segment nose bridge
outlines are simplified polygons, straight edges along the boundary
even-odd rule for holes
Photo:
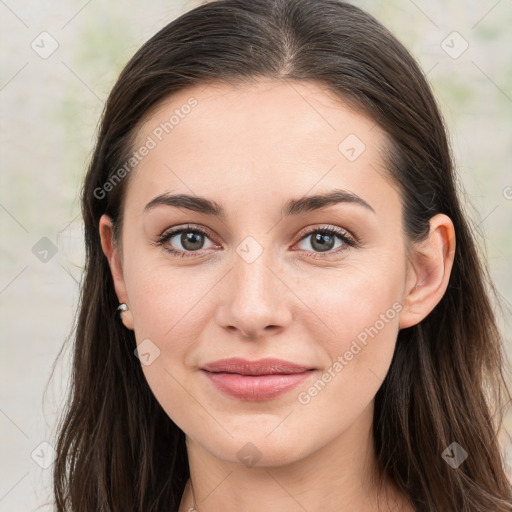
[[[275,284],[276,277],[271,270],[274,265],[271,260],[271,250],[268,248],[253,261],[249,261],[239,255],[235,260],[234,273],[233,278],[235,281],[235,294],[246,301],[257,301],[257,304],[268,304],[277,290]]]

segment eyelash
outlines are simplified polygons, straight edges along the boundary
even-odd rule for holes
[[[297,243],[298,243],[315,233],[334,235],[338,237],[344,244],[335,251],[327,251],[323,253],[307,251],[314,259],[326,258],[330,256],[335,255],[349,248],[354,248],[359,246],[360,242],[356,237],[352,238],[348,236],[346,231],[330,226],[313,229],[303,234]],[[188,225],[165,233],[160,236],[155,243],[158,246],[162,246],[166,252],[178,257],[192,257],[201,253],[201,250],[195,251],[185,251],[177,250],[165,244],[175,236],[184,232],[203,235],[209,238],[212,238],[208,232],[193,226]]]

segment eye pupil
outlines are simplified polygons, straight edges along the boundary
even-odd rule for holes
[[[332,235],[323,233],[318,233],[313,237],[312,247],[318,250],[322,251],[326,251],[331,250],[334,246],[335,239]],[[316,244],[320,244],[316,247],[315,246]]]
[[[201,249],[205,241],[201,239],[202,235],[199,233],[195,233],[188,231],[190,232],[183,232],[181,238],[181,242],[183,247],[188,250],[192,251],[196,250]]]

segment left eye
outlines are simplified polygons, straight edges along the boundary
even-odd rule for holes
[[[356,244],[347,236],[346,232],[334,228],[328,227],[329,228],[316,229],[307,233],[301,238],[300,242],[305,242],[309,241],[309,244],[313,249],[306,248],[305,250],[312,251],[326,252],[331,251],[345,245],[350,247]],[[339,245],[335,246],[336,239],[340,240]],[[338,252],[336,249],[332,252]]]
[[[313,257],[322,257],[321,253],[327,253],[331,255],[357,245],[357,241],[350,237],[347,232],[339,228],[329,227],[324,227],[311,230],[303,235],[299,241],[299,244],[310,240],[309,244],[311,248],[300,248],[318,255]],[[205,238],[209,240],[208,233],[199,228],[191,227],[184,227],[164,233],[155,243],[162,246],[168,252],[176,256],[183,257],[194,256],[194,252],[199,252],[204,249]],[[184,249],[176,249],[172,243],[180,243]],[[336,239],[340,240],[336,247]],[[211,247],[216,245],[212,243]]]

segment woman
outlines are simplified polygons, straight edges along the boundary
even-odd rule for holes
[[[425,77],[404,47],[372,17],[354,6],[335,0],[217,0],[201,6],[173,21],[143,45],[123,70],[108,99],[82,196],[87,258],[75,343],[73,380],[68,409],[60,429],[54,473],[57,511],[257,511],[271,507],[280,511],[447,511],[482,512],[512,510],[512,496],[496,437],[508,392],[503,375],[502,343],[490,301],[491,284],[457,197],[454,171],[443,122]]]

